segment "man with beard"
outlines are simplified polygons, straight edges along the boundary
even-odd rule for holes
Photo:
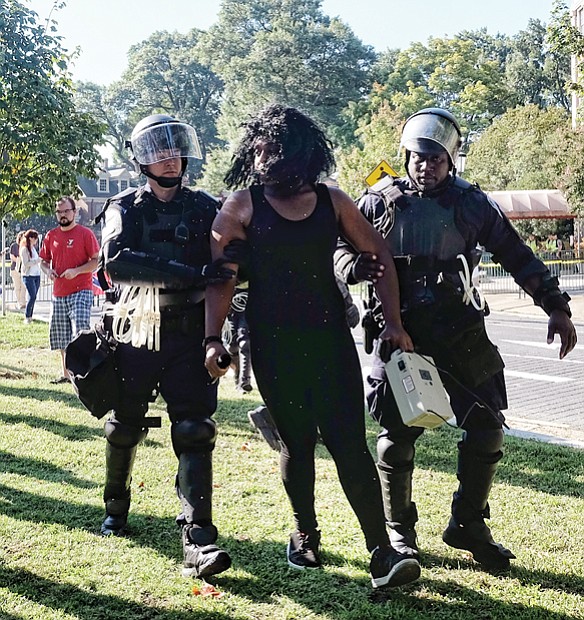
[[[61,354],[62,370],[61,376],[55,379],[50,383],[67,383],[69,379],[65,366],[65,348],[78,332],[90,328],[90,320],[93,297],[92,272],[97,268],[99,245],[94,233],[89,229],[76,223],[76,205],[73,197],[65,196],[57,200],[55,213],[60,226],[51,230],[45,235],[39,255],[42,260],[41,269],[53,283],[53,293],[50,320],[49,337],[51,350],[59,350]]]
[[[576,333],[570,319],[569,296],[560,292],[558,281],[520,238],[497,204],[477,187],[456,176],[455,165],[462,135],[455,117],[444,109],[425,108],[410,117],[404,125],[401,144],[405,149],[406,178],[381,180],[359,202],[360,210],[382,235],[393,252],[399,280],[402,319],[418,353],[431,356],[440,372],[459,426],[464,431],[458,446],[458,488],[453,497],[450,521],[442,536],[445,543],[455,548],[469,550],[478,564],[495,571],[506,570],[515,556],[500,544],[496,544],[484,519],[490,516],[488,497],[502,453],[504,416],[507,400],[501,357],[484,330],[484,302],[472,285],[471,274],[480,256],[476,245],[484,247],[549,316],[547,339],[549,345],[558,333],[561,340],[560,359],[569,353],[576,344]],[[367,398],[371,415],[381,424],[377,447],[385,510],[393,546],[407,556],[419,558],[415,525],[419,516],[412,498],[412,479],[416,441],[425,429],[404,424],[386,375],[383,348],[378,349],[368,381]],[[380,268],[378,262],[343,243],[335,255],[336,272],[350,283],[374,277]],[[373,316],[380,331],[383,327],[379,299],[374,301]]]
[[[248,122],[225,180],[229,187],[251,187],[231,193],[213,224],[213,255],[219,257],[228,242],[244,238],[249,245],[247,318],[250,330],[251,358],[257,385],[281,436],[281,475],[294,512],[295,531],[291,534],[287,550],[288,566],[301,570],[321,567],[320,536],[314,504],[315,478],[314,452],[318,433],[334,459],[343,489],[359,521],[371,556],[370,573],[373,587],[399,586],[416,580],[421,572],[417,560],[400,555],[391,547],[385,526],[378,477],[365,437],[363,384],[357,351],[346,320],[344,302],[333,273],[333,253],[340,232],[359,250],[376,254],[384,267],[378,268],[376,284],[386,323],[381,338],[408,350],[412,343],[401,325],[396,276],[391,256],[377,233],[360,214],[351,199],[341,191],[318,183],[319,177],[331,172],[334,162],[330,143],[314,122],[296,109],[275,104],[268,107]],[[207,288],[206,367],[214,378],[226,373],[217,362],[226,351],[220,339],[221,328],[228,312],[235,283],[230,281]]]

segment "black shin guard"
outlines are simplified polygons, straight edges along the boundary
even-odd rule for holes
[[[412,499],[412,485],[413,463],[409,464],[406,469],[398,470],[382,463],[378,463],[378,468],[382,490],[385,517],[390,529],[389,534],[390,540],[394,549],[402,554],[418,558],[419,554],[415,525],[419,519],[416,506]]]
[[[131,492],[130,488],[133,466],[138,446],[127,448],[118,448],[107,442],[106,447],[106,481],[104,491],[104,499],[106,511],[106,517],[101,527],[101,533],[106,536],[111,535],[120,535],[125,527],[130,505]]]
[[[489,495],[499,461],[502,457],[502,451],[486,453],[468,449],[464,441],[459,443],[458,477],[460,482],[458,490],[454,493],[452,505],[452,516],[443,536],[444,542],[450,546],[471,551],[474,560],[489,570],[501,571],[509,568],[511,559],[516,558],[512,552],[493,540],[490,530],[483,520],[490,517],[490,510],[488,502]]]
[[[180,454],[176,486],[177,494],[181,502],[183,520],[187,523],[212,524],[212,451],[205,452],[187,452]]]

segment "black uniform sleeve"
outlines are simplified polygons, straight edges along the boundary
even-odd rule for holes
[[[106,272],[115,284],[146,285],[169,289],[182,289],[194,286],[204,286],[207,279],[203,276],[204,266],[198,268],[192,267],[137,250],[142,232],[140,211],[135,208],[125,208],[122,204],[114,202],[108,206],[105,216],[105,222],[102,234],[101,263]]]
[[[338,241],[336,250],[334,254],[334,263],[335,273],[340,280],[348,284],[355,284],[358,282],[353,273],[353,267],[358,256],[359,252],[353,248],[347,240],[341,237]],[[359,201],[358,206],[360,210],[369,222],[375,226],[375,221],[385,210],[385,206],[383,200],[379,195],[369,194],[365,194]]]

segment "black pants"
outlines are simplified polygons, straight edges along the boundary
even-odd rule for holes
[[[117,418],[129,423],[136,422],[146,414],[153,392],[157,389],[167,404],[167,410],[171,421],[211,417],[216,410],[217,402],[217,383],[213,384],[204,364],[204,351],[201,345],[204,335],[203,325],[188,325],[188,329],[184,330],[178,328],[166,329],[163,317],[160,351],[150,351],[145,346],[137,348],[127,344],[120,344],[116,352],[118,366],[122,379],[122,401]]]
[[[346,324],[326,329],[296,329],[259,326],[251,330],[252,364],[260,392],[273,417],[284,444],[281,454],[281,475],[292,506],[297,529],[307,533],[318,526],[314,507],[315,475],[314,455],[318,429],[324,443],[334,460],[342,487],[358,519],[370,550],[388,541],[385,525],[378,475],[365,439],[364,398],[360,364],[353,339]]]

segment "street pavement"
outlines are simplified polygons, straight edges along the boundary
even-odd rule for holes
[[[565,383],[559,383],[550,394],[549,389],[545,396],[554,406],[549,406],[542,401],[539,407],[540,415],[533,415],[534,408],[538,408],[540,395],[534,392],[532,400],[532,414],[529,414],[529,406],[516,415],[513,405],[513,394],[509,395],[510,407],[506,415],[510,427],[509,434],[584,449],[584,415],[576,415],[580,406],[584,406],[584,382],[580,381],[576,369],[568,369],[566,374]],[[485,295],[492,314],[486,321],[490,334],[489,321],[499,322],[506,318],[518,320],[525,319],[525,325],[531,319],[545,320],[544,312],[534,305],[532,300],[524,295],[499,293]],[[572,319],[577,329],[580,343],[576,347],[584,346],[584,292],[573,292],[570,304],[573,315]],[[50,301],[38,301],[35,306],[34,319],[49,322]],[[366,375],[370,361],[362,350],[362,339],[359,326],[354,333]],[[562,402],[570,402],[572,406],[572,414],[567,421]],[[96,304],[92,309],[92,322],[97,321],[102,309]],[[539,338],[545,344],[545,332]],[[524,390],[521,395],[521,401],[526,399]],[[583,361],[574,361],[575,364],[583,364]]]

